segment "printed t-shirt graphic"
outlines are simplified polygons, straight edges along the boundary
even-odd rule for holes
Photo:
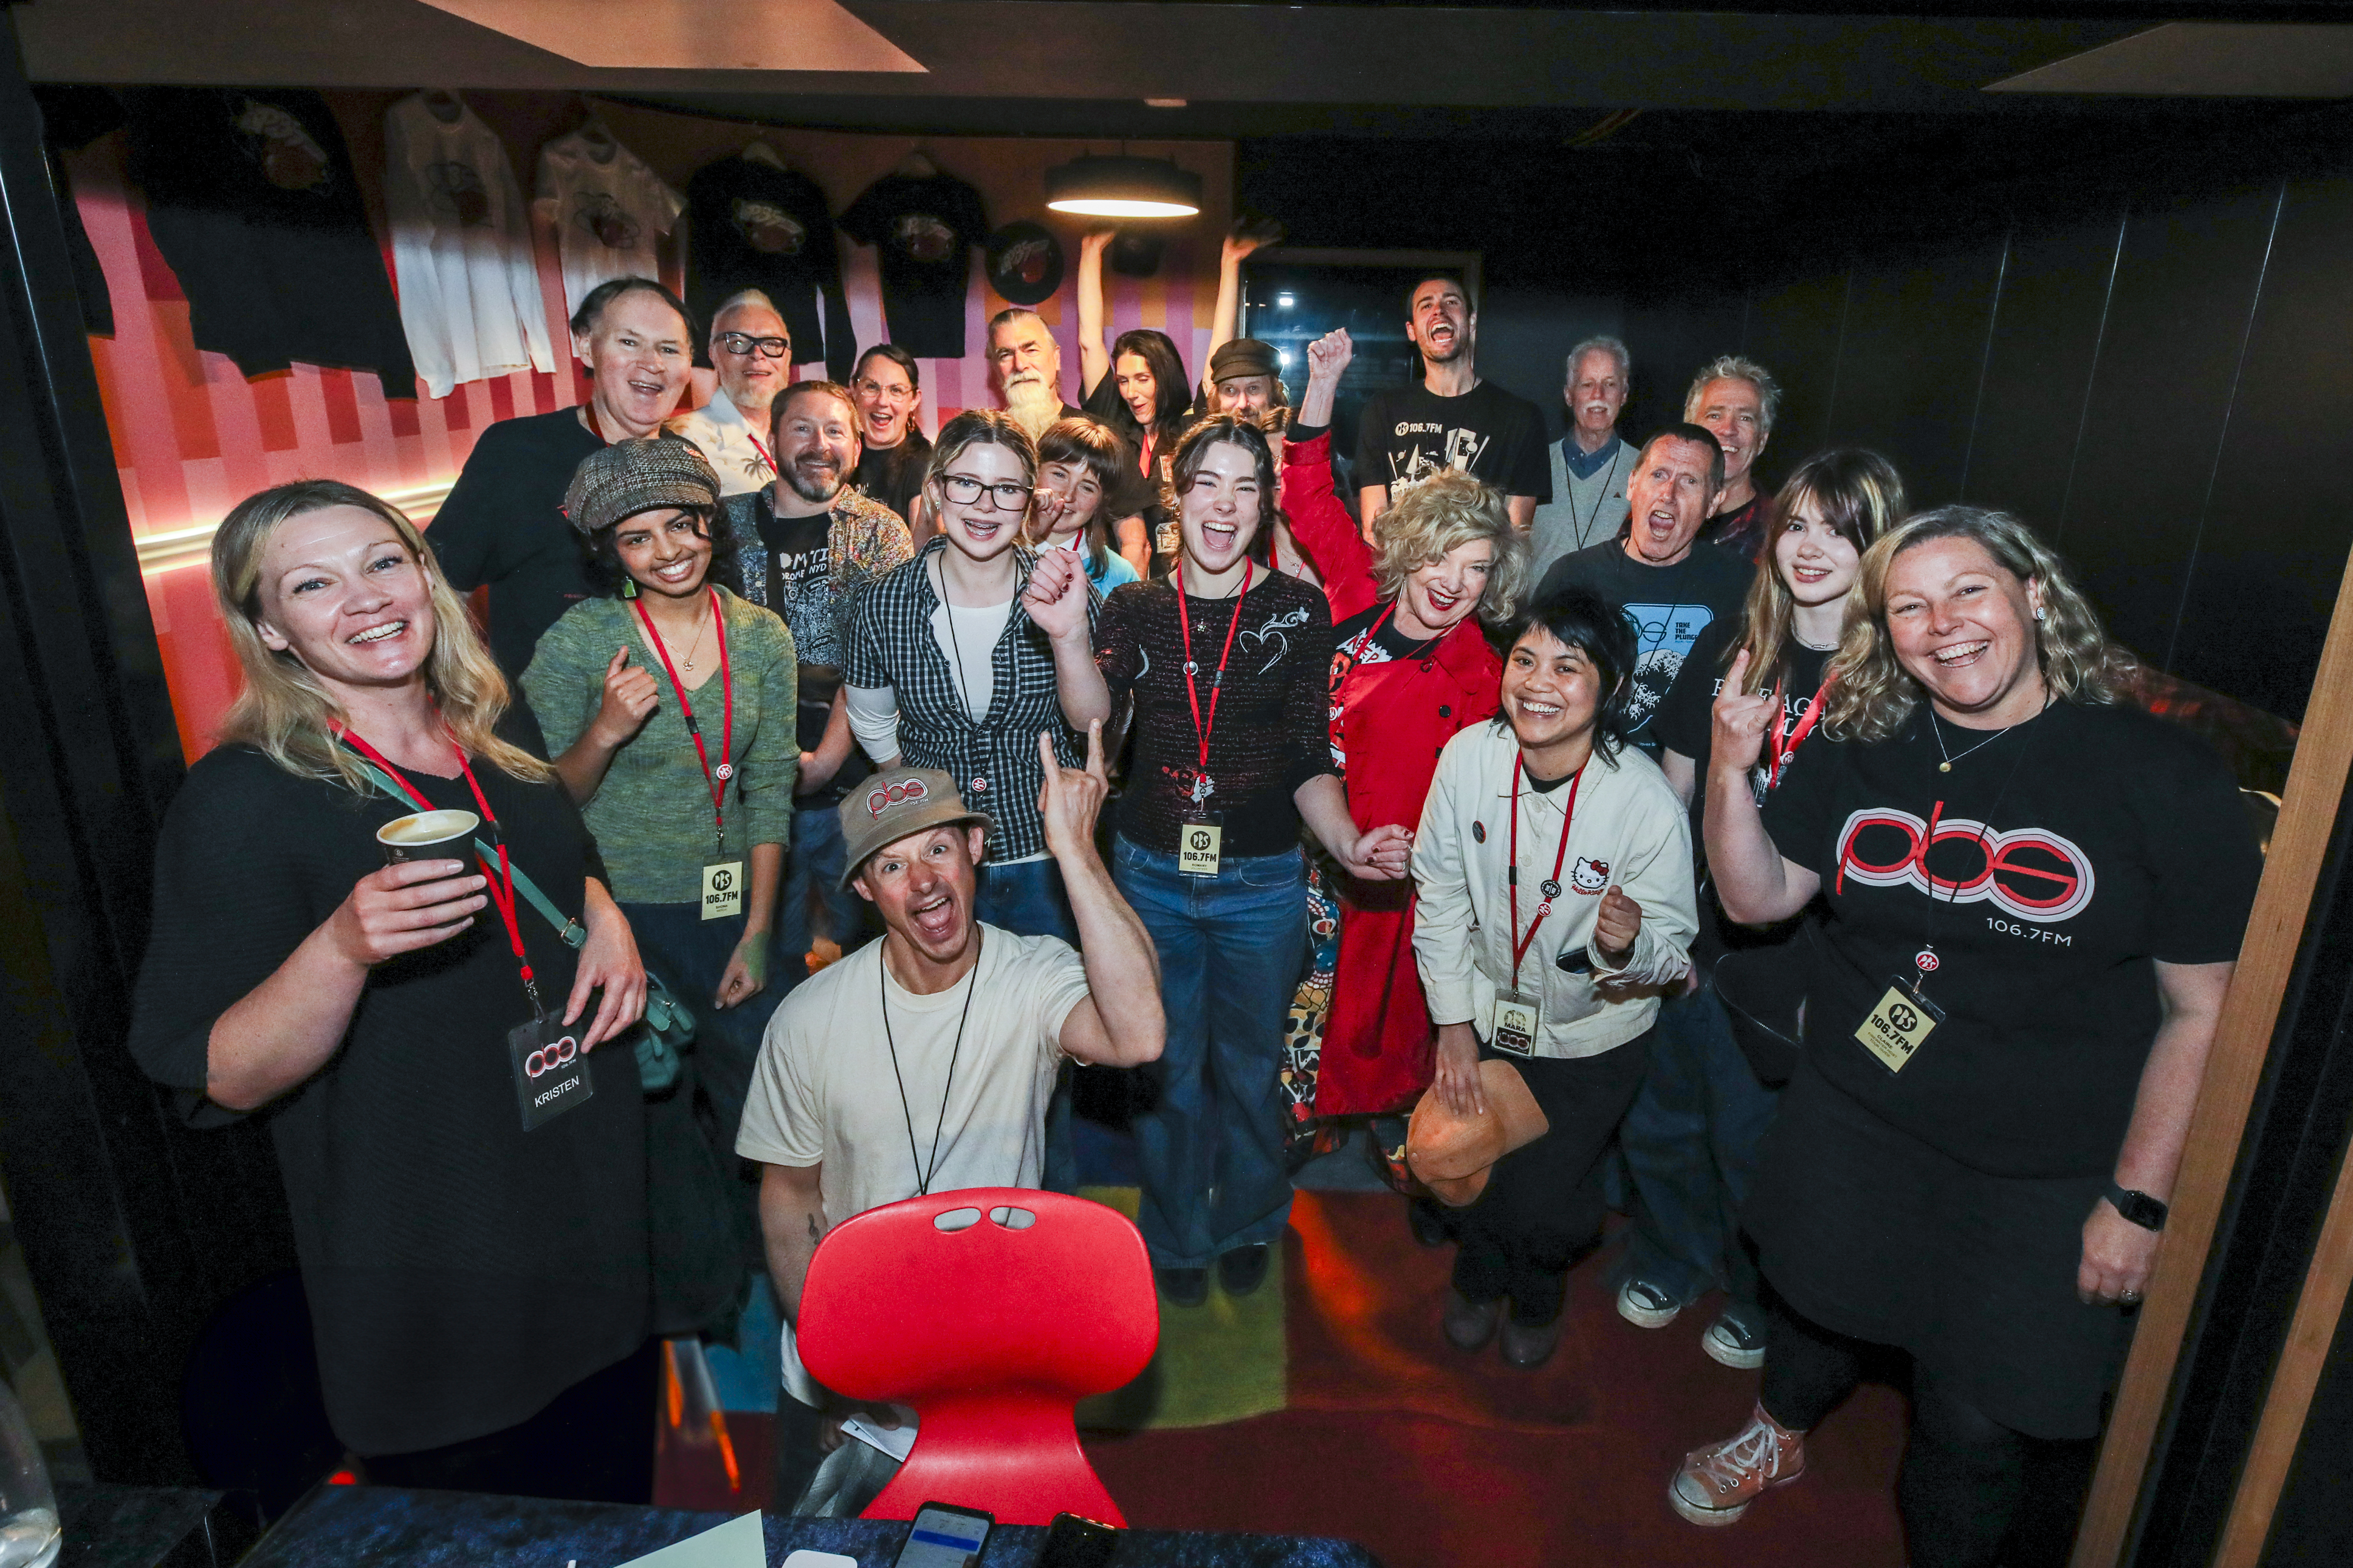
[[[686,200],[660,180],[649,165],[613,138],[600,122],[596,121],[548,143],[542,153],[536,185],[537,205],[556,226],[568,316],[598,284],[621,277],[660,278],[656,240],[670,231]]]
[[[971,185],[943,174],[921,178],[892,174],[874,183],[842,215],[839,227],[854,240],[877,248],[890,340],[918,358],[960,358],[965,354],[965,321],[971,247],[987,241],[988,226],[978,193]]]
[[[1895,739],[1872,745],[1810,737],[1764,805],[1764,825],[1782,856],[1816,872],[1830,908],[1808,1000],[1807,1058],[1832,1084],[1881,1117],[1974,1168],[2000,1175],[2089,1175],[2113,1164],[2161,1012],[2152,961],[2196,965],[2235,958],[2261,864],[2228,770],[2199,737],[2137,710],[2059,702],[1943,773],[1937,740],[1922,712]],[[1899,1074],[1848,1037],[1897,977],[1914,979],[1922,951],[1934,952],[1925,994],[1946,1016]],[[1946,730],[1944,749],[1956,754],[1988,732]]]
[[[1695,545],[1681,561],[1661,567],[1631,560],[1621,542],[1612,541],[1561,557],[1545,575],[1532,602],[1538,602],[1569,586],[1583,586],[1622,610],[1635,632],[1637,658],[1631,681],[1628,736],[1655,759],[1662,742],[1651,722],[1703,633],[1717,619],[1736,624],[1754,569],[1725,552]]]
[[[1389,485],[1392,501],[1406,488],[1448,469],[1465,470],[1507,494],[1532,496],[1541,502],[1551,500],[1550,476],[1541,416],[1534,405],[1488,381],[1456,397],[1439,397],[1419,384],[1389,390],[1368,399],[1360,421],[1356,483]]]
[[[421,92],[398,100],[387,112],[385,194],[401,318],[417,373],[431,397],[445,397],[456,384],[527,369],[549,372],[554,367],[542,293],[533,256],[527,209],[502,143],[471,110],[452,96],[438,107]]]

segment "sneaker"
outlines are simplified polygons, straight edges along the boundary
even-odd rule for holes
[[[1248,1297],[1263,1284],[1270,1269],[1271,1251],[1270,1244],[1261,1243],[1234,1248],[1220,1255],[1217,1266],[1219,1288],[1230,1298]]]
[[[1158,1291],[1173,1305],[1179,1307],[1198,1307],[1208,1299],[1208,1269],[1204,1268],[1155,1268],[1154,1274]]]
[[[1767,1489],[1791,1483],[1805,1473],[1803,1434],[1781,1427],[1759,1405],[1755,1408],[1749,1424],[1730,1439],[1687,1454],[1670,1489],[1670,1503],[1685,1521],[1705,1527],[1728,1525],[1737,1521],[1754,1500]]]
[[[1626,1280],[1617,1296],[1617,1310],[1621,1318],[1641,1329],[1657,1329],[1666,1326],[1679,1314],[1683,1305],[1656,1286],[1638,1279]]]
[[[1450,1285],[1441,1316],[1441,1326],[1448,1342],[1455,1348],[1467,1352],[1480,1350],[1494,1334],[1503,1313],[1504,1302],[1500,1300],[1484,1303],[1471,1303]]]
[[[1728,1310],[1719,1316],[1702,1337],[1701,1347],[1705,1354],[1722,1365],[1739,1370],[1753,1370],[1762,1365],[1766,1358],[1766,1345],[1763,1332],[1741,1323]]]

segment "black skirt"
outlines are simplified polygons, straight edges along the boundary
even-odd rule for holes
[[[2084,1223],[2106,1184],[2101,1177],[2021,1178],[1989,1175],[1966,1166],[1873,1116],[1805,1064],[1797,1070],[1766,1140],[1744,1222],[1758,1245],[1764,1275],[1799,1313],[1841,1334],[1903,1349],[1946,1386],[1995,1421],[2038,1438],[2083,1438],[2098,1435],[2104,1400],[2121,1367],[2132,1321],[2121,1308],[2083,1305],[2075,1294]]]

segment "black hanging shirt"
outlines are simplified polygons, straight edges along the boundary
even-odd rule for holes
[[[707,326],[723,300],[742,289],[760,289],[775,304],[790,332],[795,363],[824,359],[830,380],[847,384],[855,360],[855,340],[841,282],[834,225],[820,188],[804,174],[733,153],[706,165],[693,175],[687,187],[691,245],[686,302]]]
[[[962,358],[965,353],[965,314],[971,247],[986,243],[989,228],[978,193],[971,185],[943,174],[922,178],[893,174],[874,182],[842,216],[839,227],[855,241],[877,247],[890,341],[919,358]]]
[[[301,363],[375,371],[389,398],[415,398],[416,377],[380,246],[372,232],[343,136],[322,97],[308,89],[144,88],[126,95],[132,127],[130,174],[145,193],[150,232],[186,294],[196,347],[226,353],[248,376]]]

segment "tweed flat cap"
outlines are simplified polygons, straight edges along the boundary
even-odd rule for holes
[[[698,447],[684,439],[667,436],[615,442],[587,456],[577,468],[565,494],[563,511],[583,535],[591,535],[636,513],[655,508],[715,508],[721,500],[721,481]]]

